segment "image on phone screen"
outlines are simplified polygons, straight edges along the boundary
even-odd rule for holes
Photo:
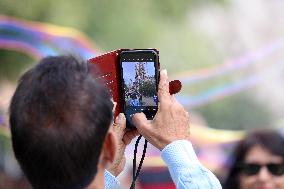
[[[123,70],[124,86],[125,96],[124,94],[125,99],[126,107],[130,107],[157,106],[156,84],[155,67],[154,62],[123,62],[122,64]]]
[[[156,69],[154,61],[135,62],[123,61],[122,65],[123,87],[124,91],[125,113],[127,118],[132,115],[138,112],[144,112],[148,118],[147,113],[151,110],[156,110],[155,108],[158,104],[157,92]]]

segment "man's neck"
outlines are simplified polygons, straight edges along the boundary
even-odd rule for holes
[[[105,189],[105,185],[104,174],[104,170],[98,170],[98,171],[93,181],[92,182],[86,189]]]

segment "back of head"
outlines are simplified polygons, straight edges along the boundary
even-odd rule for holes
[[[260,146],[267,150],[272,154],[280,156],[284,158],[284,139],[282,135],[276,131],[272,130],[259,130],[248,133],[247,135],[236,147],[233,154],[232,153],[232,158],[233,160],[231,168],[229,172],[226,180],[224,184],[224,189],[240,189],[239,184],[240,165],[242,164],[248,152],[255,146]]]
[[[42,60],[38,64],[23,75],[12,99],[10,107],[10,122],[13,148],[16,157],[19,162],[22,169],[35,189],[77,189],[86,187],[92,180],[95,176],[104,138],[106,134],[112,119],[112,103],[109,95],[106,89],[93,78],[88,71],[87,63],[78,61],[77,59],[71,56],[59,56],[57,57],[48,57]]]

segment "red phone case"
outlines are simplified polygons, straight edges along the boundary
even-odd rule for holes
[[[124,50],[131,50],[129,49],[118,49],[98,56],[90,59],[88,61],[90,70],[96,77],[96,79],[98,79],[105,83],[108,88],[109,89],[114,101],[117,102],[117,105],[114,113],[115,117],[121,112],[123,112],[123,109],[121,95],[121,85],[120,72],[119,57],[119,53]],[[173,80],[175,81],[171,81],[169,86],[170,94],[174,94],[180,91],[181,87],[181,82],[178,80]]]
[[[121,94],[120,83],[120,78],[119,57],[119,53],[123,50],[121,49],[117,49],[119,50],[112,51],[98,56],[90,59],[89,61],[88,59],[89,66],[91,73],[95,73],[98,80],[99,79],[103,81],[106,85],[110,91],[110,95],[111,94],[114,101],[117,102],[117,105],[114,113],[115,117],[121,112],[122,112],[122,99],[120,98]]]

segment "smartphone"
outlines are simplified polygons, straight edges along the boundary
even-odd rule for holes
[[[123,109],[125,115],[128,128],[136,128],[132,123],[131,118],[135,113],[142,112],[146,115],[147,119],[153,119],[157,111],[158,105],[158,100],[157,93],[159,77],[159,67],[160,69],[158,51],[154,49],[136,49],[132,50],[124,50],[120,52],[119,59],[121,72],[121,85]]]

